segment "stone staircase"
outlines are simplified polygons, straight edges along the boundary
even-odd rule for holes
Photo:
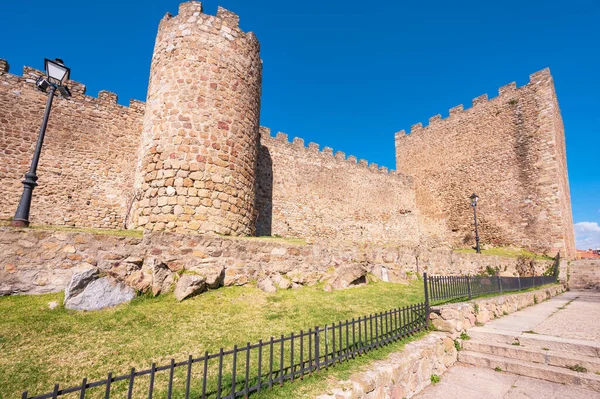
[[[463,363],[497,370],[558,383],[573,385],[600,392],[600,343],[595,342],[561,338],[546,335],[527,333],[516,333],[509,331],[489,330],[484,327],[475,327],[468,330],[469,339],[462,342],[463,348],[459,353],[459,362]]]
[[[600,291],[600,260],[590,260],[580,260],[571,262],[569,269],[570,276],[568,285],[571,290],[587,290]]]

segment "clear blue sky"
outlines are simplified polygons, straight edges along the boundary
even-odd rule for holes
[[[600,176],[598,164],[600,123],[600,2],[596,0],[547,1],[404,1],[306,0],[302,1],[266,0],[212,0],[203,2],[206,13],[214,14],[218,4],[240,15],[242,29],[255,32],[260,41],[264,63],[261,123],[275,131],[282,131],[379,164],[394,168],[394,133],[439,113],[446,116],[449,108],[459,104],[470,106],[472,98],[486,93],[495,98],[498,87],[513,81],[520,85],[526,84],[530,73],[550,66],[554,78],[565,126],[574,222],[591,222],[578,230],[580,243],[600,246]],[[145,100],[150,61],[158,23],[167,10],[176,15],[179,1],[74,1],[8,0],[2,6],[3,21],[0,25],[0,58],[8,59],[13,73],[20,74],[24,64],[42,69],[44,57],[61,57],[72,70],[72,78],[87,85],[89,96],[103,89],[118,93],[120,103],[127,104],[130,98]],[[592,235],[585,243],[582,234]]]

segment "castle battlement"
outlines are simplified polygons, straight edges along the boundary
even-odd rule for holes
[[[240,19],[238,15],[224,8],[219,6],[215,16],[203,13],[203,3],[196,1],[180,3],[177,16],[167,12],[159,24],[159,35],[164,30],[171,34],[175,31],[179,35],[183,37],[193,35],[193,30],[198,30],[204,32],[217,34],[230,41],[241,40],[254,43],[252,44],[259,46],[258,40],[253,32],[245,32],[240,29],[239,24]]]
[[[111,112],[115,112],[116,108],[136,113],[143,114],[145,109],[145,103],[131,98],[128,106],[117,104],[118,97],[116,93],[104,90],[100,90],[97,97],[86,95],[86,85],[77,81],[69,80],[66,84],[71,93],[71,98],[62,100],[77,103],[86,103],[92,105],[114,107]],[[5,85],[14,86],[16,90],[20,86],[28,87],[37,91],[35,84],[38,78],[46,75],[44,71],[24,65],[22,75],[17,75],[9,73],[10,65],[6,60],[0,58],[0,85]]]
[[[355,156],[351,155],[347,156],[344,152],[340,151],[334,152],[333,148],[326,146],[319,152],[320,145],[311,141],[306,147],[304,138],[294,137],[290,143],[288,134],[281,132],[277,132],[275,136],[271,136],[271,129],[267,127],[261,126],[260,129],[261,140],[271,143],[278,143],[295,150],[301,151],[305,154],[312,153],[324,157],[325,160],[333,160],[349,164],[351,167],[364,168],[377,173],[397,176],[409,182],[411,181],[410,177],[396,172],[395,170],[390,170],[386,167],[368,161],[363,159],[359,159]]]
[[[551,77],[549,68],[546,68],[530,75],[529,81],[525,86],[517,87],[516,82],[512,82],[503,86],[498,89],[498,96],[492,98],[488,98],[488,94],[484,94],[474,98],[471,107],[465,108],[463,103],[449,109],[447,118],[439,114],[429,118],[429,122],[426,126],[421,122],[415,124],[410,127],[410,134],[423,134],[428,131],[428,127],[439,123],[443,123],[451,119],[461,117],[465,113],[474,112],[478,107],[488,103],[498,103],[505,100],[512,101],[514,96],[518,94],[520,90],[529,89],[533,86],[538,84],[542,81]],[[408,135],[405,130],[401,130],[395,134],[396,141]]]

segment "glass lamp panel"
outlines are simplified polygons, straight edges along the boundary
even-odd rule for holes
[[[68,78],[69,70],[70,69],[65,66],[50,60],[46,60],[46,71],[49,77],[61,83]]]

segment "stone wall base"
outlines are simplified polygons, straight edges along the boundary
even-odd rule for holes
[[[441,306],[434,309],[436,313],[430,313],[433,324],[438,330],[417,341],[407,344],[402,351],[391,354],[387,359],[369,364],[369,370],[353,374],[348,381],[341,381],[327,393],[316,397],[319,399],[394,399],[411,398],[431,383],[431,375],[440,376],[457,361],[458,353],[453,340],[463,331],[476,323],[483,323],[540,302],[565,292],[565,288],[562,284],[534,291],[482,299],[469,302]]]

